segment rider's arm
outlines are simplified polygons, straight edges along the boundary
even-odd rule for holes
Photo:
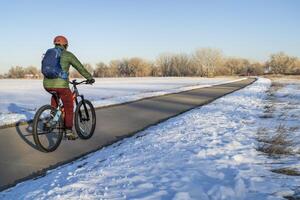
[[[93,78],[91,74],[86,70],[82,64],[77,58],[75,55],[70,52],[69,52],[71,56],[70,57],[70,63],[82,76],[88,80],[92,79]]]

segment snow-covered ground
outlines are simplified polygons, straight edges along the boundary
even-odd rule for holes
[[[162,78],[152,77],[150,78],[110,78],[96,79],[96,83],[92,86],[88,85],[82,85],[78,86],[80,92],[93,102],[95,106],[102,106],[122,103],[148,97],[183,91],[191,89],[219,84],[234,80],[230,77],[222,78],[198,78],[184,77],[180,78],[164,77]],[[32,119],[37,108],[50,102],[50,96],[43,88],[41,80],[0,80],[0,126],[4,125]]]
[[[289,154],[300,154],[300,80],[284,79],[274,79],[271,89],[268,93],[268,97],[265,102],[265,106],[264,113],[261,117],[260,124],[261,122],[260,129],[261,139],[267,139],[275,136],[280,134],[284,136],[286,141],[291,141],[286,150],[291,152]],[[300,174],[300,165],[298,165],[299,171]]]
[[[115,144],[89,155],[82,159],[50,171],[43,177],[21,183],[15,187],[0,193],[0,199],[172,199],[177,200],[202,199],[283,199],[283,196],[295,196],[300,185],[299,176],[289,176],[271,172],[274,166],[283,165],[284,161],[297,163],[291,159],[286,157],[281,158],[279,163],[276,159],[256,150],[260,144],[257,139],[258,130],[263,126],[272,128],[270,120],[277,118],[263,118],[268,100],[268,91],[271,83],[269,79],[262,78],[253,84],[241,90],[219,99],[208,105],[193,110],[149,128],[130,138],[125,139]],[[296,92],[288,89],[281,92]],[[300,101],[299,95],[295,94],[297,101]],[[300,88],[296,88],[299,94]]]

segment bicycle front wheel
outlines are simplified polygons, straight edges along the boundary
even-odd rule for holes
[[[62,129],[63,125],[62,118],[59,119],[59,121],[54,123],[53,120],[54,114],[55,116],[56,109],[52,107],[49,105],[45,105],[40,108],[35,115],[33,122],[33,136],[35,143],[40,151],[47,152],[51,152],[57,149],[57,148],[61,142],[63,137],[63,131]]]
[[[93,134],[95,129],[96,123],[96,115],[95,110],[91,102],[87,100],[82,100],[84,101],[80,101],[76,108],[75,113],[75,128],[78,135],[81,139],[89,139]]]

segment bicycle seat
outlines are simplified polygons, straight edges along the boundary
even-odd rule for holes
[[[55,91],[49,91],[49,93],[51,93],[53,95],[58,96],[57,92]]]

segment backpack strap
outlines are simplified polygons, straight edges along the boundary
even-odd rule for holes
[[[69,73],[65,71],[61,68],[61,72],[59,73],[59,77],[65,80],[67,80],[69,76]],[[60,47],[55,47],[56,52],[57,54],[56,53],[56,58],[61,58],[61,56],[63,49],[59,48]]]
[[[54,48],[56,52],[56,58],[60,58],[61,56],[61,54],[63,50],[61,48],[57,47]]]

